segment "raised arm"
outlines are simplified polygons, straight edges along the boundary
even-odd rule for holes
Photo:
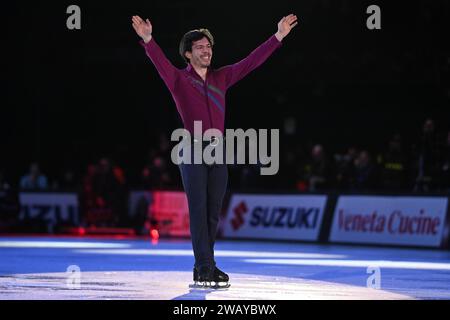
[[[167,86],[171,89],[173,89],[176,78],[178,69],[174,67],[165,55],[153,38],[152,33],[153,29],[151,23],[148,18],[145,21],[138,16],[132,16],[132,25],[137,34],[142,38],[141,44],[145,49],[147,55],[150,59],[156,68],[161,77]]]
[[[253,51],[244,59],[234,64],[223,67],[222,71],[226,73],[227,88],[230,87],[243,78],[263,63],[275,50],[281,46],[281,42],[297,24],[297,17],[293,13],[279,20],[277,32],[266,41]]]

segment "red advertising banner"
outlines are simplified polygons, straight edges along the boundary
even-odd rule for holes
[[[159,235],[164,236],[190,237],[189,220],[189,212],[187,198],[185,192],[169,191],[154,191],[152,194],[152,200],[148,212],[150,218],[156,222],[156,228],[158,229]]]

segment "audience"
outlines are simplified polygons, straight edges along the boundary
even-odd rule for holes
[[[305,149],[305,142],[297,139],[292,135],[281,141],[280,152],[281,156],[279,172],[276,177],[260,176],[260,164],[229,165],[229,188],[233,190],[249,190],[254,191],[263,190],[329,191],[333,190],[352,191],[421,192],[446,191],[450,190],[450,130],[445,136],[440,134],[435,125],[435,121],[431,118],[425,120],[420,135],[409,144],[405,144],[402,136],[397,132],[388,141],[385,147],[379,150],[362,148],[349,144],[344,153],[331,153],[332,146],[325,147],[321,142],[311,146],[309,150]],[[177,166],[171,163],[171,143],[166,134],[162,133],[157,138],[156,147],[149,150],[147,159],[137,175],[130,175],[129,180],[125,179],[125,171],[108,158],[103,158],[96,164],[89,164],[83,179],[79,180],[80,174],[69,168],[65,170],[54,187],[58,190],[79,190],[83,195],[84,203],[89,206],[121,201],[129,188],[149,190],[154,189],[183,189]],[[41,173],[37,163],[31,163],[30,172],[20,179],[20,190],[45,190],[49,189],[47,177]]]
[[[24,175],[21,179],[20,182],[20,189],[29,191],[44,190],[48,189],[48,181],[47,177],[43,174],[41,174],[40,169],[38,163],[32,163],[30,166],[29,173]]]

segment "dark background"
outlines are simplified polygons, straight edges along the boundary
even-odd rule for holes
[[[280,18],[292,12],[299,16],[299,24],[285,40],[282,49],[278,51],[261,67],[228,92],[226,124],[228,128],[283,128],[283,119],[290,116],[297,120],[296,140],[301,144],[322,142],[327,149],[336,152],[354,144],[375,151],[380,150],[394,133],[400,132],[408,144],[418,137],[425,118],[435,118],[437,129],[445,133],[450,127],[450,52],[449,47],[450,1],[360,1],[356,0],[252,1],[229,1],[215,2],[180,0],[131,1],[121,2],[87,2],[69,1],[23,2],[5,7],[7,33],[1,44],[8,57],[4,61],[7,100],[1,106],[2,140],[0,164],[11,183],[16,183],[31,161],[39,161],[45,174],[56,176],[63,167],[71,166],[81,174],[88,163],[106,155],[112,157],[132,176],[143,166],[147,152],[156,143],[159,132],[169,133],[182,125],[171,97],[150,61],[146,56],[131,25],[131,16],[135,14],[152,21],[154,37],[177,68],[185,67],[177,52],[179,40],[186,31],[200,27],[208,27],[216,38],[213,63],[216,67],[238,61],[275,32]],[[382,30],[366,29],[366,9],[371,3],[381,6]],[[67,30],[66,25],[66,9],[71,3],[81,6],[81,30]]]

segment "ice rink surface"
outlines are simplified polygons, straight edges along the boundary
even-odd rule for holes
[[[66,299],[95,299],[198,300],[305,300],[368,299],[372,300],[423,299],[450,299],[450,252],[424,249],[407,249],[277,242],[233,241],[218,241],[216,245],[216,261],[218,266],[230,275],[231,288],[221,290],[188,288],[192,281],[193,255],[190,240],[161,240],[154,242],[145,239],[125,240],[110,238],[30,237],[0,237],[0,299]]]

